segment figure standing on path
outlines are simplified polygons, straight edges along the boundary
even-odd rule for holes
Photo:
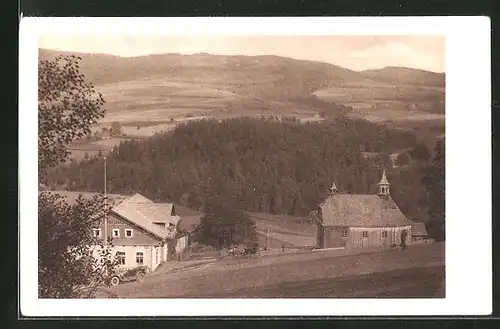
[[[405,230],[404,229],[401,233],[401,246],[403,250],[407,248],[406,240],[407,238],[407,231]]]

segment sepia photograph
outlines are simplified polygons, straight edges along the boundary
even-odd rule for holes
[[[36,35],[37,133],[37,165],[31,164],[38,177],[35,226],[36,250],[36,299],[41,300],[153,300],[260,300],[418,300],[422,302],[447,299],[449,231],[447,193],[448,177],[447,137],[449,108],[446,33],[371,33],[368,28],[358,33],[275,33],[164,33],[60,33],[47,31]],[[472,171],[463,173],[463,190],[476,190]]]

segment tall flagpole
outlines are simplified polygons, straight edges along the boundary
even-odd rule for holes
[[[104,156],[104,204],[105,208],[104,219],[104,244],[107,245],[107,238],[108,240],[107,231],[107,214],[108,210],[107,189],[107,158],[108,157]]]

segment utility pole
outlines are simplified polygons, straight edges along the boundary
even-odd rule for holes
[[[104,156],[104,209],[104,245],[107,245],[107,238],[108,240],[107,231],[107,218],[108,212],[107,187],[107,158],[108,157]]]
[[[267,229],[266,232],[266,242],[265,249],[268,250],[269,246],[269,229]]]

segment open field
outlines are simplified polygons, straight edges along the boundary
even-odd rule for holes
[[[121,298],[156,298],[179,297],[188,298],[205,297],[260,297],[265,298],[276,297],[445,297],[442,288],[444,280],[444,245],[439,243],[425,245],[412,245],[407,250],[371,251],[355,251],[329,250],[243,259],[234,259],[208,262],[183,269],[178,267],[175,272],[164,271],[160,270],[151,274],[143,283],[126,283],[112,289]]]
[[[112,137],[114,138],[110,138],[99,140],[84,141],[84,140],[77,141],[71,144],[68,149],[70,153],[70,158],[78,161],[84,159],[86,152],[89,157],[98,156],[99,152],[103,156],[109,154],[110,150],[120,144],[120,143],[128,138],[124,138]]]
[[[382,122],[388,120],[419,120],[423,121],[444,118],[445,107],[444,103],[445,97],[445,88],[436,86],[426,86],[382,83],[369,80],[365,80],[357,83],[349,83],[342,86],[332,87],[315,91],[314,95],[324,101],[353,107],[353,110],[350,115],[354,117],[367,119],[373,122]]]
[[[354,109],[349,116],[379,123],[392,122],[444,122],[445,78],[444,74],[406,68],[391,67],[378,70],[356,72],[335,65],[319,62],[298,60],[276,56],[232,56],[201,54],[186,55],[176,54],[164,54],[127,58],[98,54],[75,54],[82,57],[81,70],[86,77],[104,97],[106,114],[94,129],[108,128],[113,121],[121,122],[125,134],[130,138],[142,138],[174,129],[176,123],[203,118],[229,118],[241,116],[261,117],[276,116],[294,116],[302,122],[322,121],[318,114],[329,111],[334,104],[350,106]],[[39,49],[39,59],[49,59],[61,54],[61,52]],[[84,152],[74,151],[76,158],[83,157]],[[92,151],[98,152],[95,145],[91,145]]]
[[[265,246],[266,240],[266,232],[269,231],[268,249],[281,248],[282,246],[295,248],[306,247],[311,247],[316,245],[316,225],[309,223],[304,219],[296,217],[284,215],[275,215],[259,213],[249,213],[250,217],[254,219],[256,223],[259,241],[259,246]]]
[[[109,124],[114,121],[123,123],[157,121],[159,126],[172,119],[179,120],[184,118],[204,116],[220,118],[239,116],[276,115],[293,115],[308,119],[318,112],[318,99],[339,104],[365,103],[377,109],[376,103],[381,102],[394,106],[390,111],[371,113],[367,107],[356,108],[355,116],[378,122],[411,116],[412,120],[427,120],[426,113],[444,114],[445,74],[405,68],[392,67],[376,70],[356,72],[331,64],[273,56],[232,56],[201,54],[186,55],[176,54],[165,54],[125,58],[100,54],[75,54],[82,58],[81,69],[86,78],[104,95],[106,114],[101,123]],[[39,59],[50,59],[62,53],[57,51],[39,49]],[[162,126],[138,133],[143,136],[170,128]],[[407,110],[408,105],[415,110]],[[318,96],[314,101],[312,95]]]

